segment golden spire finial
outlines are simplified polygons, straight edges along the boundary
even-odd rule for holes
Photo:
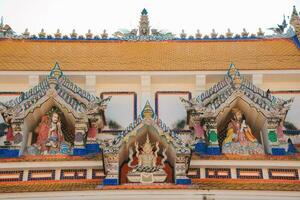
[[[142,112],[142,117],[145,119],[152,119],[154,116],[154,112],[149,102],[150,101],[147,101]]]
[[[58,79],[59,78],[63,75],[63,72],[62,72],[58,63],[59,62],[56,62],[54,67],[52,69],[50,73],[49,77],[53,77]]]

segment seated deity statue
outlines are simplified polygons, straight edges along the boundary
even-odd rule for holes
[[[130,160],[128,164],[129,167],[134,169],[132,171],[128,173],[127,177],[130,183],[131,182],[146,183],[163,182],[167,179],[167,175],[163,168],[164,166],[164,162],[167,158],[166,153],[165,155],[166,149],[163,150],[162,154],[164,157],[161,162],[161,165],[157,165],[158,160],[159,144],[157,141],[156,146],[156,150],[157,151],[153,152],[153,148],[150,142],[148,135],[147,134],[147,139],[144,145],[143,146],[141,151],[139,151],[139,145],[137,141],[135,144],[136,156],[138,160],[138,164],[135,166],[130,166],[133,161],[133,151],[131,148],[129,151],[129,156]]]
[[[52,112],[51,117],[47,115],[43,116],[38,126],[35,130],[35,133],[37,133],[37,139],[36,143],[31,146],[27,149],[29,154],[38,155],[52,155],[59,154],[65,152],[66,152],[64,148],[69,148],[67,143],[65,142],[63,134],[61,127],[61,123],[60,118],[57,112]]]
[[[44,152],[46,150],[45,141],[47,141],[48,137],[48,130],[49,118],[46,114],[45,116],[43,116],[40,123],[36,129],[35,131],[37,134],[37,139],[36,143],[40,148],[41,152]]]
[[[54,152],[59,149],[60,145],[60,143],[64,141],[64,139],[61,128],[61,124],[60,119],[58,113],[54,112],[53,111],[52,115],[50,127],[48,134],[48,139],[46,143],[46,146],[51,149],[50,150],[49,152],[50,154],[53,152],[55,154]]]
[[[235,108],[233,109],[232,110],[233,117],[231,120],[228,125],[226,137],[223,142],[222,147],[222,153],[227,154],[239,154],[243,155],[256,154],[264,154],[263,145],[259,144],[257,140],[252,133],[252,131],[250,127],[246,124],[246,120],[242,113],[239,109]]]

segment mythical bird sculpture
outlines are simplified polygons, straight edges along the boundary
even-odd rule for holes
[[[274,31],[275,34],[283,34],[286,27],[287,27],[287,23],[285,19],[285,15],[282,23],[283,24],[277,24],[277,27],[273,27],[268,29]]]

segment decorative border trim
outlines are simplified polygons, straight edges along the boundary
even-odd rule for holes
[[[191,168],[188,170],[187,177],[190,178],[195,179],[199,179],[200,177],[200,168]],[[191,171],[196,171],[196,175],[189,175],[190,170]]]
[[[269,178],[272,179],[291,180],[299,180],[299,176],[298,171],[297,169],[270,169],[268,170],[269,176]],[[284,174],[285,173],[294,173],[294,176],[289,176],[273,175],[274,171],[276,174],[276,172]]]
[[[42,180],[40,181],[49,180],[54,180],[55,178],[55,170],[29,170],[28,177],[28,179],[29,181],[34,180]],[[36,177],[32,177],[35,175],[41,173],[39,174],[48,173],[50,175],[51,173],[51,176],[40,177],[34,178]]]
[[[0,171],[0,182],[5,182],[9,181],[7,182],[22,181],[23,179],[23,171]],[[18,174],[18,178],[1,178],[1,175],[15,175],[17,176]]]
[[[65,170],[61,170],[60,179],[60,180],[73,179],[86,179],[87,174],[87,170],[85,169],[63,169]],[[74,176],[66,176],[66,173],[69,173],[67,172],[74,173]],[[83,173],[83,175],[78,174],[80,173]]]
[[[134,105],[133,110],[134,108],[133,113],[134,113],[133,120],[136,120],[137,118],[137,96],[136,92],[129,91],[125,91],[123,92],[104,92],[100,93],[100,97],[102,100],[104,96],[107,95],[107,96],[112,95],[112,96],[115,95],[133,95]]]
[[[4,96],[13,95],[18,96],[23,92],[13,92],[10,91],[6,92],[0,92],[0,96]]]
[[[300,90],[278,90],[276,91],[271,91],[271,94],[300,94]]]
[[[92,169],[92,179],[104,179],[105,177],[104,170],[102,169]],[[103,176],[97,176],[97,173],[99,172],[103,173]]]
[[[263,174],[262,169],[248,168],[237,168],[236,171],[238,180],[239,179],[263,179]],[[241,172],[257,172],[258,174],[257,176],[253,175],[241,175]]]
[[[298,47],[299,50],[300,48],[300,42],[298,37],[296,36],[298,35],[296,35],[292,37],[292,39],[297,47]]]
[[[158,119],[159,119],[159,95],[171,95],[186,94],[187,94],[190,101],[192,97],[192,93],[189,91],[157,91],[155,94],[155,113]]]
[[[229,168],[205,168],[205,170],[206,178],[210,178],[223,179],[231,179],[231,169]],[[227,175],[222,175],[218,173],[221,172],[227,173]],[[213,172],[215,174],[211,175],[209,174],[209,172]]]

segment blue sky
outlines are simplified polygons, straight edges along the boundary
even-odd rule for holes
[[[154,28],[168,30],[177,34],[181,32],[181,29],[185,29],[188,34],[194,34],[198,28],[203,33],[210,33],[213,27],[219,33],[225,33],[228,27],[234,32],[239,34],[244,27],[251,32],[257,32],[258,26],[264,29],[275,26],[277,23],[281,23],[284,15],[290,16],[294,4],[300,12],[300,0],[215,0],[187,0],[183,1],[171,0],[115,0],[111,1],[107,0],[53,0],[49,1],[43,0],[0,0],[0,15],[4,17],[4,22],[9,24],[18,33],[22,33],[27,27],[31,33],[37,34],[43,27],[47,33],[53,34],[58,27],[65,34],[69,34],[74,27],[79,34],[85,34],[89,28],[95,34],[101,33],[103,29],[107,29],[110,34],[120,29],[131,29],[137,27],[141,11],[144,7],[148,10],[150,19],[150,25]]]

